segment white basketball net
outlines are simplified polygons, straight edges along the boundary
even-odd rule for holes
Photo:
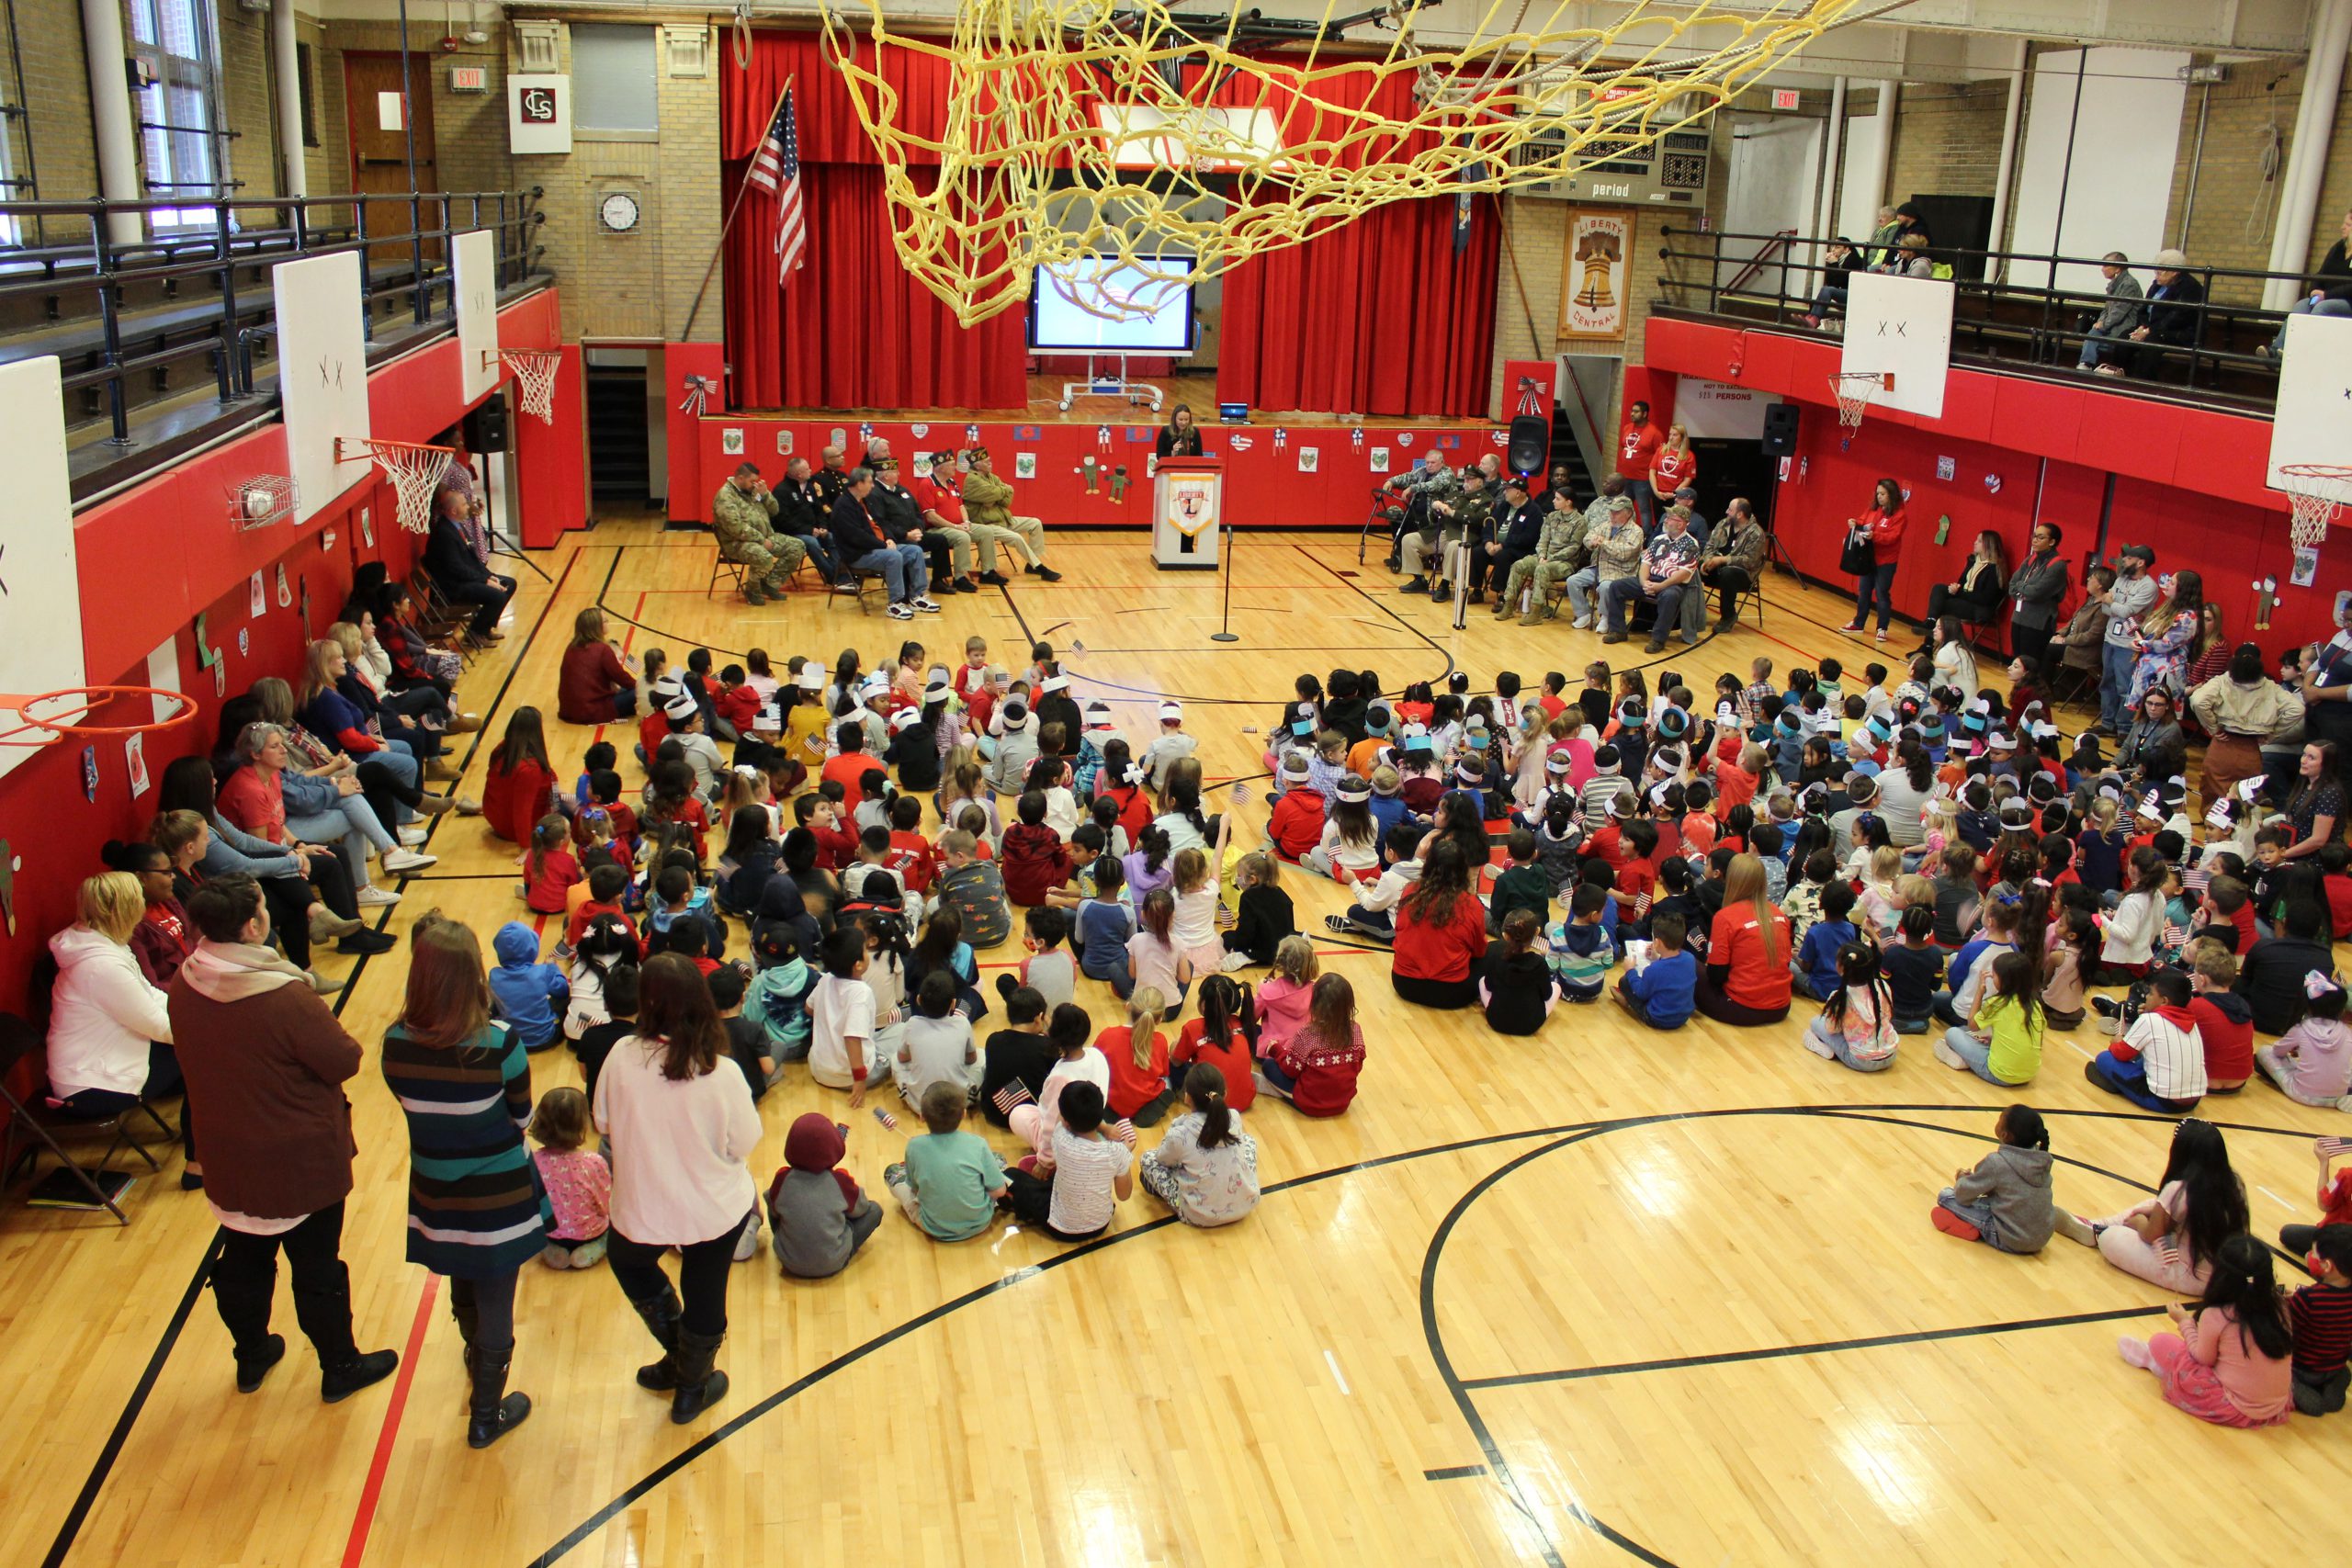
[[[560,354],[549,351],[514,351],[503,353],[501,357],[514,373],[518,383],[520,402],[525,412],[549,424],[553,423],[553,401],[556,378],[560,364]]]
[[[394,487],[397,499],[396,515],[401,525],[416,534],[429,531],[434,497],[442,477],[448,469],[454,456],[451,448],[435,446],[370,440],[365,443],[369,454],[383,469]]]
[[[1848,432],[1857,431],[1863,422],[1866,412],[1883,384],[1882,374],[1874,372],[1834,373],[1828,379],[1838,407],[1840,426]]]
[[[2296,549],[2317,549],[2336,514],[2352,502],[2352,468],[2324,465],[2294,465],[2280,468],[2281,486],[2289,495],[2291,509],[2290,541]]]

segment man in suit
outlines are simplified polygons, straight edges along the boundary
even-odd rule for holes
[[[890,595],[888,613],[893,619],[909,620],[917,613],[938,614],[941,607],[925,596],[929,582],[920,537],[903,540],[892,537],[869,503],[875,486],[872,471],[860,468],[846,475],[846,486],[828,517],[841,561],[851,568],[880,573]]]
[[[451,601],[476,606],[469,630],[476,638],[492,643],[503,638],[496,626],[517,587],[515,579],[492,572],[476,554],[465,532],[470,506],[464,492],[451,488],[439,493],[424,555],[424,565],[445,597]]]
[[[774,492],[777,501],[776,525],[778,532],[799,539],[826,581],[831,581],[838,575],[838,563],[833,551],[831,532],[824,523],[831,506],[815,482],[807,458],[794,457],[787,465],[785,483]]]
[[[1500,498],[1489,520],[1487,541],[1474,548],[1469,576],[1469,604],[1481,603],[1484,583],[1491,581],[1496,596],[1494,614],[1498,617],[1510,614],[1510,599],[1505,591],[1513,569],[1521,558],[1534,555],[1540,542],[1544,521],[1551,509],[1551,491],[1531,498],[1524,478],[1515,475],[1503,481]]]

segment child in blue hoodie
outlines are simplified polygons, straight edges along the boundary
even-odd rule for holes
[[[1687,932],[1682,917],[1670,912],[1657,916],[1653,923],[1650,961],[1623,976],[1614,992],[1619,1001],[1645,1023],[1658,1030],[1678,1030],[1694,1012],[1698,961],[1684,946]]]
[[[1849,918],[1857,897],[1851,886],[1842,880],[1833,880],[1822,887],[1819,896],[1820,918],[1810,925],[1792,965],[1793,986],[1798,994],[1824,1001],[1836,993],[1843,983],[1838,962],[1840,949],[1858,940],[1856,928]]]
[[[763,928],[754,942],[759,965],[743,1002],[742,1016],[765,1029],[770,1058],[778,1063],[806,1060],[810,1049],[811,1024],[806,1003],[819,978],[800,950],[798,931],[780,923]]]
[[[537,1052],[555,1043],[559,1036],[559,1010],[569,999],[569,986],[558,965],[538,962],[539,938],[529,926],[511,921],[501,927],[494,939],[493,951],[499,962],[487,977],[498,1015],[508,1023],[527,1052]]]

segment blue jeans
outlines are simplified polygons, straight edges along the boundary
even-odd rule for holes
[[[2138,656],[2132,649],[2108,643],[2102,645],[2102,672],[2099,689],[2100,720],[2120,737],[2128,721],[2125,695],[2129,691]]]
[[[924,594],[928,586],[927,567],[923,551],[918,544],[890,546],[867,553],[851,563],[856,570],[877,572],[884,577],[891,603],[900,603]]]
[[[808,558],[816,567],[825,581],[831,581],[838,574],[837,562],[829,539],[820,539],[813,536],[794,536],[799,538],[806,550]]]
[[[1645,540],[1654,533],[1657,525],[1658,509],[1656,492],[1648,479],[1625,476],[1626,479],[1624,494],[1634,504],[1637,517],[1641,524]]]
[[[1588,621],[1594,615],[1596,600],[1600,589],[1598,569],[1589,565],[1567,576],[1563,583],[1571,612],[1572,619]]]
[[[2131,330],[2127,327],[2112,333],[2094,330],[2082,344],[2078,359],[2078,368],[2090,369],[2120,355],[2126,345],[2120,333]]]
[[[2352,301],[2329,299],[2321,300],[2315,305],[2306,297],[2294,302],[2289,309],[2288,315],[2307,314],[2324,316],[2352,316]],[[2281,326],[2271,345],[2272,355],[2283,353],[2288,323],[2282,319]]]
[[[2186,1104],[2168,1104],[2153,1094],[2148,1089],[2144,1064],[2140,1060],[2122,1061],[2116,1058],[2110,1050],[2102,1050],[2086,1067],[2086,1077],[2094,1086],[2121,1097],[2145,1110],[2167,1113],[2178,1113],[2194,1106],[2194,1100]]]
[[[1876,565],[1871,574],[1857,577],[1857,604],[1854,622],[1858,626],[1865,621],[1875,599],[1879,619],[1878,625],[1881,631],[1889,630],[1893,620],[1892,585],[1897,563],[1888,562]]]
[[[1995,1076],[1989,1069],[1990,1043],[1980,1040],[1966,1029],[1955,1026],[1947,1030],[1944,1043],[1951,1051],[1962,1058],[1971,1072],[1984,1081],[2005,1088],[2021,1087],[2009,1084]]]
[[[1808,1026],[1807,1032],[1813,1040],[1824,1047],[1841,1064],[1854,1070],[1864,1072],[1878,1072],[1891,1067],[1896,1059],[1894,1053],[1874,1059],[1855,1056],[1842,1032],[1831,1027],[1826,1016],[1816,1016]]]

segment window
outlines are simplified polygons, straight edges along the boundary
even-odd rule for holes
[[[575,130],[650,137],[660,130],[657,107],[657,28],[650,26],[575,23],[571,29]]]
[[[210,197],[227,190],[226,140],[213,134],[219,125],[214,16],[210,0],[129,0],[132,53],[153,83],[135,96],[134,109],[140,118],[144,182],[149,199]],[[159,231],[213,223],[210,209],[156,209],[150,216],[151,226]]]
[[[307,42],[298,42],[296,48],[301,143],[306,148],[320,147],[315,104],[314,61],[312,46]]]

